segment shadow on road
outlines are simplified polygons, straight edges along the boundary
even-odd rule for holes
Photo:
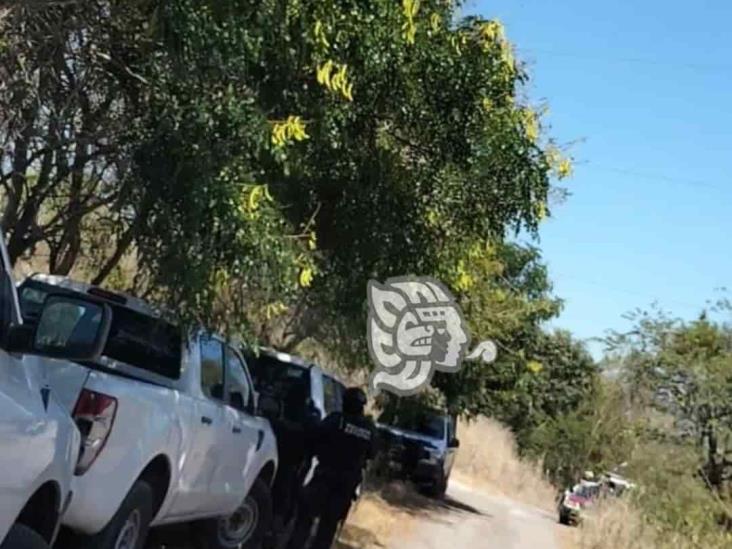
[[[427,512],[450,512],[471,514],[484,517],[491,517],[489,515],[472,506],[447,495],[440,498],[434,498],[423,495],[416,491],[413,487],[402,484],[397,484],[393,483],[381,489],[380,495],[386,502],[392,505],[403,509],[412,514]]]

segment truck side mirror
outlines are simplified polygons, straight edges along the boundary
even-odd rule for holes
[[[46,298],[33,334],[26,343],[26,353],[36,355],[75,361],[93,361],[100,357],[105,347],[110,328],[112,315],[111,308],[103,302],[76,296],[51,294]],[[29,338],[28,334],[19,333],[11,338],[23,344],[24,338]],[[19,326],[15,330],[23,330]]]
[[[456,448],[456,449],[460,447],[460,443],[459,439],[455,438],[454,438],[450,441],[449,446],[451,448]]]

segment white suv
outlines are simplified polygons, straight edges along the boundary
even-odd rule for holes
[[[74,497],[62,521],[75,535],[61,540],[74,549],[140,549],[144,544],[149,527],[196,522],[191,536],[201,548],[256,547],[270,528],[271,512],[270,486],[277,470],[276,442],[268,421],[257,415],[257,400],[245,362],[236,348],[217,336],[194,331],[187,337],[143,301],[59,277],[36,275],[25,280],[18,291],[25,321],[34,324],[40,304],[52,293],[74,296],[92,296],[105,302],[113,312],[109,337],[101,358],[93,362],[67,362],[52,370],[50,381],[76,420],[82,434],[82,449],[73,483]]]
[[[89,360],[96,357],[103,346],[105,330],[109,329],[110,311],[105,305],[94,300],[51,296],[40,308],[36,332],[22,325],[16,292],[4,242],[0,239],[0,421],[0,549],[43,549],[49,547],[55,539],[60,518],[71,497],[71,478],[80,448],[80,435],[68,412],[58,401],[48,382],[48,373],[57,365],[58,361],[31,355]]]

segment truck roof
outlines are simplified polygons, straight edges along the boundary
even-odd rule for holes
[[[159,309],[154,307],[145,301],[130,295],[120,292],[113,291],[90,284],[82,282],[63,276],[35,273],[24,279],[36,281],[68,290],[80,293],[88,294],[125,307],[139,313],[150,316],[157,317],[161,317],[163,312]]]
[[[316,364],[309,362],[298,356],[287,353],[281,352],[275,349],[267,347],[259,348],[260,353],[262,354],[280,361],[305,368],[308,368]]]
[[[279,351],[273,348],[267,347],[263,347],[259,350],[262,355],[296,366],[304,368],[318,367],[324,375],[333,379],[345,387],[345,384],[339,377],[332,373],[327,371],[315,363],[304,359],[302,357]]]

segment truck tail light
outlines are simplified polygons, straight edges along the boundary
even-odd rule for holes
[[[113,397],[92,391],[84,388],[79,396],[73,412],[74,419],[81,433],[82,440],[80,454],[75,471],[75,475],[83,475],[92,465],[105,446],[113,425],[117,409],[117,400]]]

